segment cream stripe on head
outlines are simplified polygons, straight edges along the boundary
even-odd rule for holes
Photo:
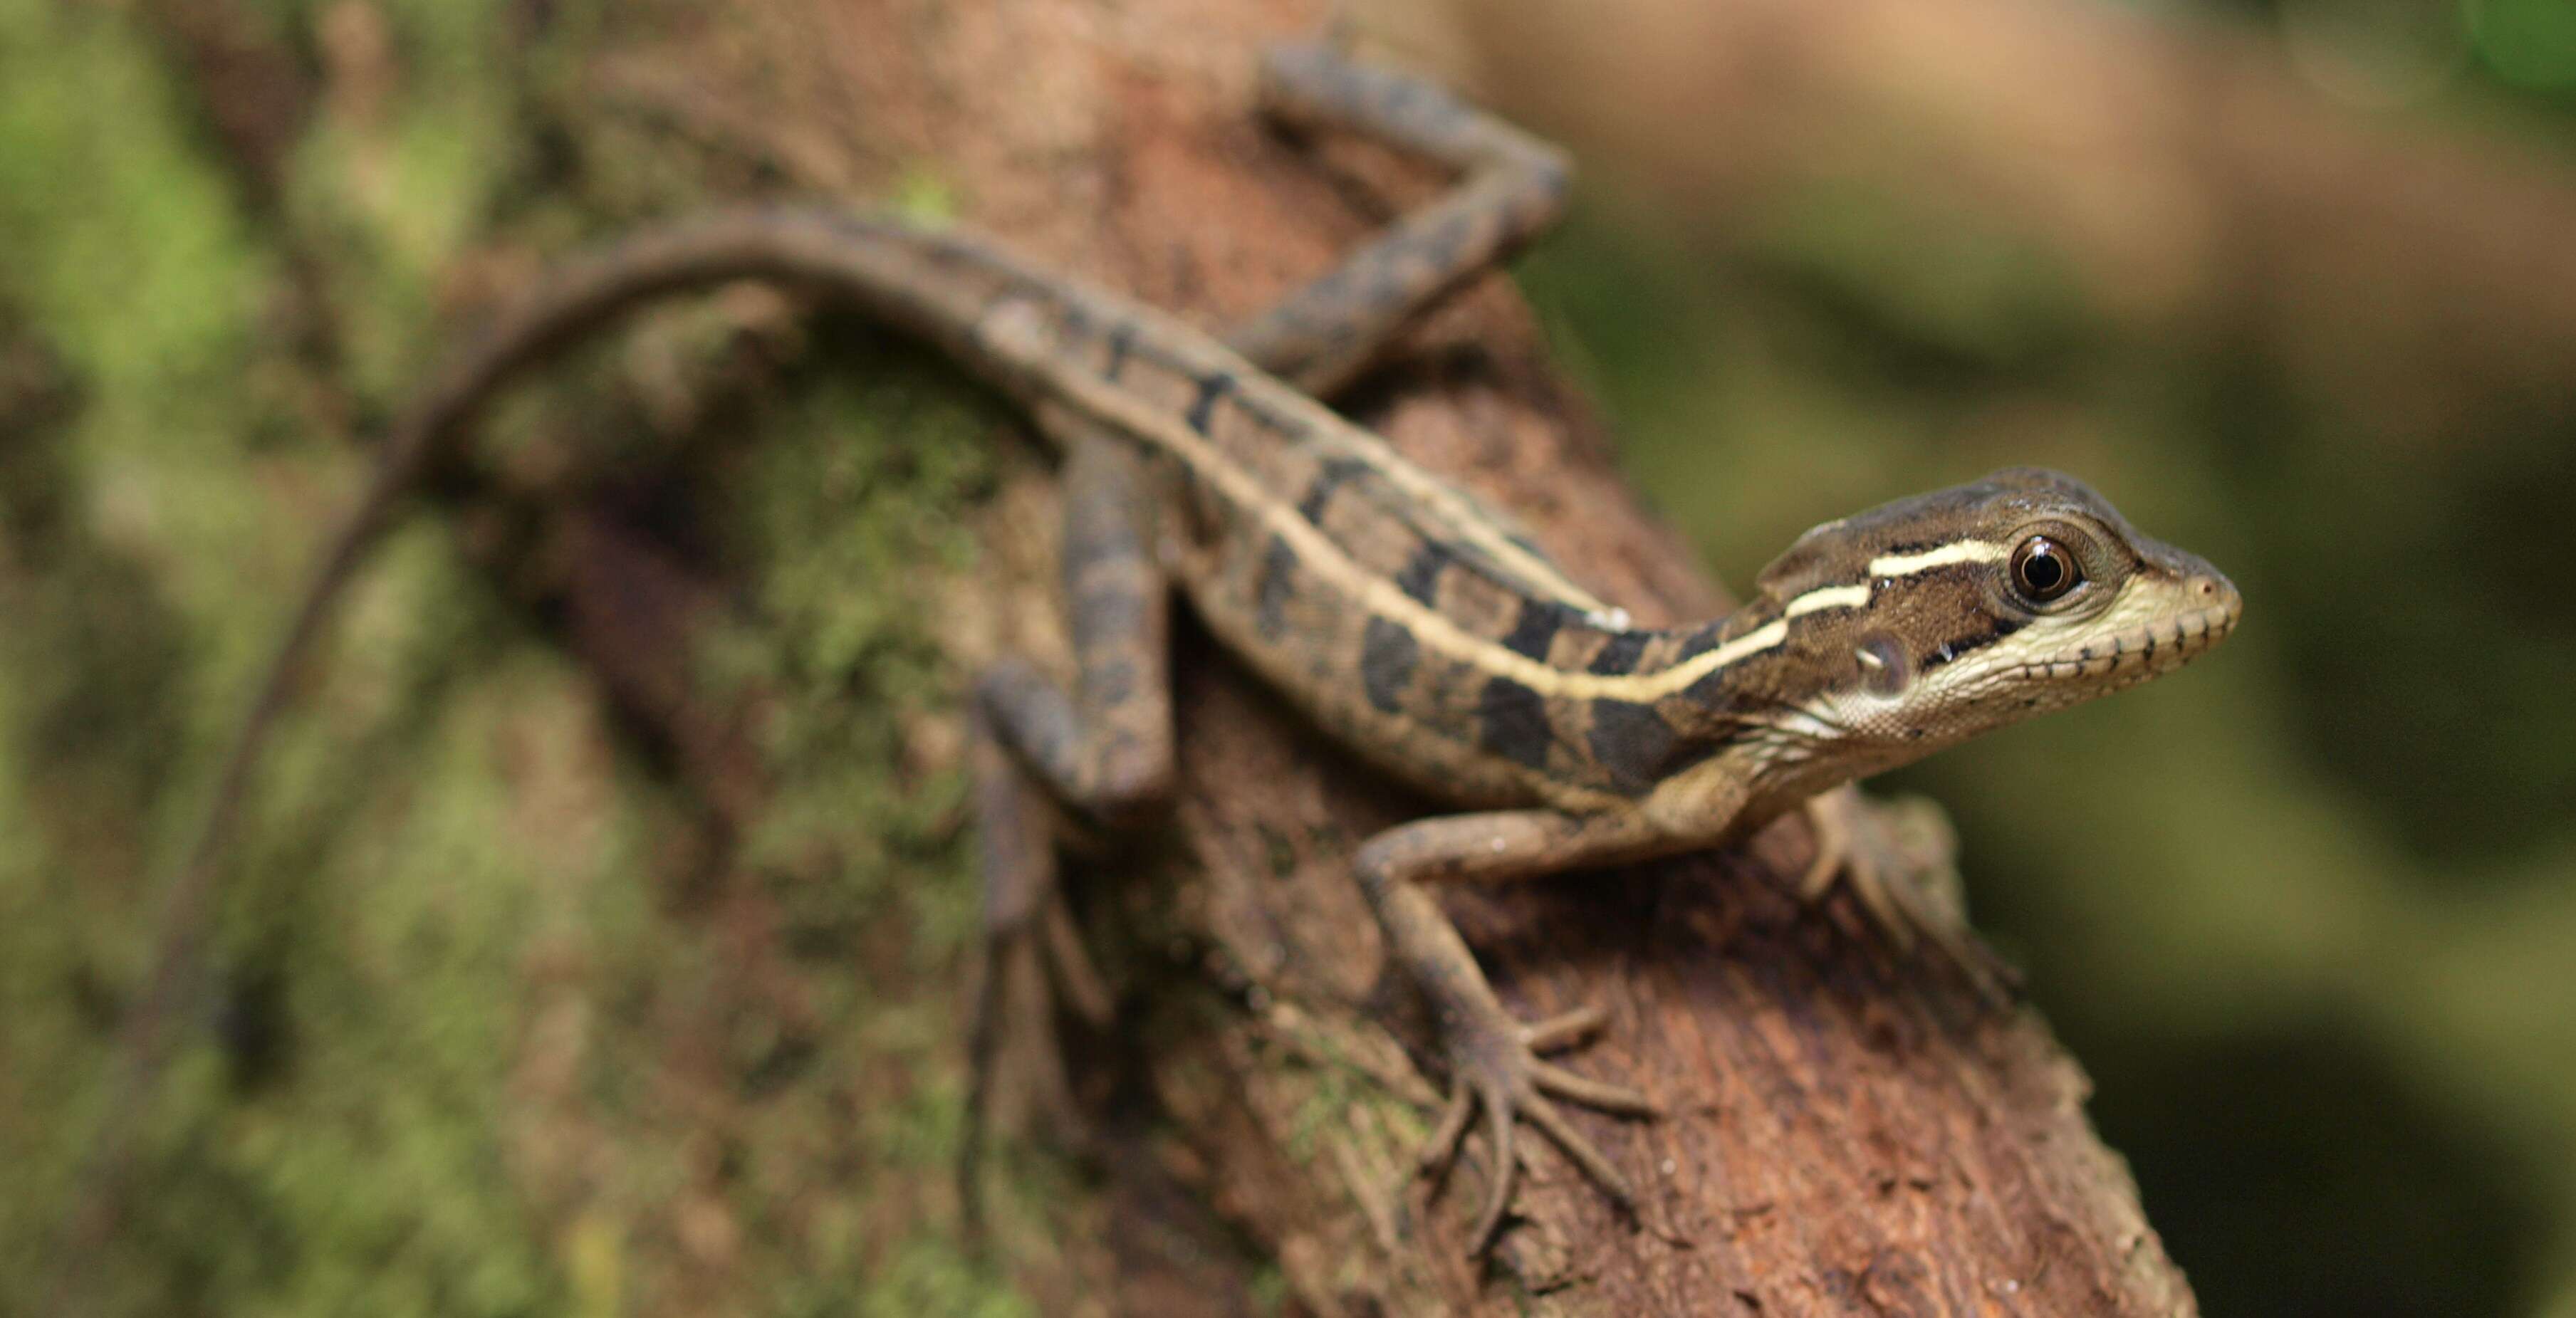
[[[1990,541],[1963,540],[1913,554],[1879,556],[1869,564],[1869,582],[1813,588],[1791,599],[1784,607],[1782,617],[1793,618],[1830,609],[1867,607],[1873,598],[1873,581],[1902,578],[1961,563],[1989,563],[2001,561],[2010,553],[2010,547]]]
[[[1869,604],[1872,597],[1872,586],[1864,584],[1817,588],[1796,597],[1785,606],[1783,616],[1791,618],[1832,608],[1860,608]]]
[[[1874,578],[1903,577],[1954,564],[2000,562],[2011,553],[2011,546],[1993,541],[1963,539],[1915,554],[1881,556],[1871,562],[1868,573]]]

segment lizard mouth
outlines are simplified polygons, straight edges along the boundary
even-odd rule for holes
[[[2213,583],[2217,601],[2204,607],[2177,611],[2151,620],[2144,625],[2095,639],[2059,658],[2032,662],[2023,669],[2026,677],[2046,679],[2118,679],[2122,685],[2170,672],[2210,649],[2232,632],[2241,614],[2241,600],[2233,586],[2223,582]]]

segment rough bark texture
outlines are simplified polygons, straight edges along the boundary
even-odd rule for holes
[[[1965,985],[1872,934],[1846,898],[1801,911],[1782,887],[1808,852],[1797,825],[1774,829],[1745,855],[1687,859],[1449,901],[1508,1001],[1533,1017],[1592,1001],[1610,1009],[1607,1033],[1573,1062],[1584,1074],[1645,1089],[1669,1110],[1650,1125],[1576,1118],[1646,1189],[1640,1222],[1624,1222],[1550,1149],[1486,1275],[1460,1257],[1459,1240],[1486,1168],[1471,1154],[1436,1198],[1398,1177],[1428,1118],[1407,1048],[1423,1038],[1381,972],[1378,943],[1343,862],[1361,837],[1414,811],[1290,718],[1195,636],[1183,637],[1183,794],[1166,859],[1086,873],[1093,928],[1133,950],[1112,958],[1139,1001],[1126,1022],[1137,1066],[1107,1117],[1114,1277],[1090,1276],[1090,1300],[1141,1312],[1196,1312],[1225,1290],[1225,1267],[1193,1275],[1191,1241],[1231,1232],[1280,1263],[1287,1292],[1312,1312],[2180,1314],[2195,1306],[2141,1214],[2125,1169],[2088,1131],[2082,1075],[2032,1016],[1983,1009]],[[664,13],[596,64],[602,106],[652,109],[813,188],[881,189],[889,160],[931,160],[968,220],[1054,262],[1215,327],[1250,313],[1332,259],[1431,181],[1365,148],[1305,154],[1266,135],[1249,112],[1252,59],[1261,42],[1311,30],[1308,6],[1262,0],[1099,7],[1070,0],[964,7],[899,0],[774,0],[695,15]],[[1498,281],[1439,315],[1350,405],[1412,457],[1521,515],[1576,575],[1653,622],[1708,612],[1720,596],[1612,473],[1604,438],[1547,365],[1530,319]],[[762,802],[723,712],[698,708],[679,664],[707,593],[653,549],[577,512],[550,543],[570,643],[734,825],[749,827]],[[997,551],[1019,577],[958,639],[970,651],[1043,631],[1043,559],[1025,529],[1044,524],[1043,498],[1014,484],[995,523],[1023,533]],[[1085,1292],[1058,1261],[1021,1267],[1051,1309]],[[1222,1229],[1174,1205],[1176,1187],[1215,1207]]]

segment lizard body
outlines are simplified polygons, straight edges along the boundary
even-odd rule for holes
[[[1454,1089],[1423,1164],[1442,1162],[1480,1110],[1495,1130],[1495,1172],[1472,1239],[1488,1242],[1507,1208],[1517,1124],[1536,1123],[1624,1203],[1626,1180],[1549,1101],[1645,1113],[1645,1100],[1536,1059],[1589,1018],[1524,1027],[1507,1014],[1425,886],[1437,880],[1497,881],[1724,844],[1831,789],[1994,727],[2164,673],[2223,638],[2237,619],[2237,592],[2209,565],[2138,534],[2100,497],[2068,477],[2019,469],[1817,527],[1765,571],[1742,608],[1697,627],[1643,629],[1574,582],[1508,523],[1314,400],[1353,374],[1414,313],[1554,220],[1567,180],[1556,152],[1425,87],[1306,50],[1274,56],[1265,86],[1274,112],[1296,121],[1352,124],[1463,170],[1461,187],[1227,341],[964,236],[817,210],[771,210],[676,223],[567,266],[507,311],[395,427],[376,480],[333,542],[222,772],[200,841],[168,900],[154,979],[129,1026],[127,1108],[155,1065],[154,1017],[186,986],[209,884],[263,733],[340,588],[427,468],[509,378],[617,316],[672,293],[747,278],[776,280],[854,304],[938,345],[1011,396],[1066,453],[1064,569],[1078,675],[1071,690],[1007,660],[978,684],[978,802],[987,830],[988,921],[998,939],[1020,938],[1058,912],[1040,792],[1113,824],[1152,807],[1170,785],[1172,746],[1165,608],[1174,587],[1228,649],[1349,748],[1460,812],[1393,827],[1360,847],[1353,865],[1398,966],[1433,1006]],[[993,1030],[990,985],[973,1041],[979,1094]],[[1066,965],[1078,1005],[1100,998],[1087,973]]]

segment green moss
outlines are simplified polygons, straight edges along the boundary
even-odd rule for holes
[[[149,42],[119,10],[12,1],[0,5],[0,242],[0,294],[38,325],[77,379],[85,404],[66,439],[85,504],[71,511],[90,533],[141,562],[216,661],[209,675],[220,681],[248,664],[267,612],[243,600],[241,570],[286,572],[294,556],[266,559],[277,540],[258,534],[269,507],[236,454],[245,436],[274,427],[276,373],[259,369],[253,331],[276,264],[247,233],[223,174],[201,155],[195,131],[170,94]]]
[[[297,147],[286,189],[289,215],[329,285],[347,374],[341,382],[375,398],[399,398],[409,391],[425,358],[443,345],[442,287],[470,242],[483,240],[508,184],[526,162],[530,136],[518,117],[517,82],[532,60],[510,39],[501,5],[410,3],[363,11],[382,20],[391,63],[348,70],[339,94],[374,111],[324,115]]]
[[[61,1203],[71,1164],[56,1151],[56,1135],[82,1095],[80,1069],[63,1063],[82,1054],[93,1035],[76,1012],[64,1009],[65,970],[78,964],[79,925],[63,918],[64,885],[52,874],[40,849],[25,841],[39,835],[40,820],[32,806],[28,762],[15,754],[0,757],[0,865],[0,1057],[10,1061],[0,1067],[0,1163],[10,1167],[13,1193],[0,1197],[0,1308],[17,1308],[13,1299],[27,1295],[29,1283],[7,1279],[31,1277],[44,1261],[43,1241],[54,1223],[46,1207]],[[27,665],[0,653],[0,729],[17,729],[28,714],[18,680]]]
[[[196,438],[180,428],[151,432],[139,422],[180,420],[192,386],[203,387],[240,362],[266,268],[230,207],[226,182],[196,151],[147,47],[117,10],[9,0],[0,4],[0,142],[0,226],[13,258],[0,267],[0,292],[25,307],[114,410],[136,409],[137,437],[158,444],[161,457],[181,457]]]
[[[993,420],[944,374],[834,328],[814,370],[738,418],[745,440],[708,459],[703,498],[747,607],[704,658],[709,698],[758,687],[776,802],[730,863],[783,917],[776,948],[728,943],[658,879],[692,811],[602,718],[595,690],[456,554],[450,530],[424,517],[371,564],[306,698],[273,742],[214,934],[216,977],[149,1119],[137,1204],[108,1272],[105,1312],[627,1313],[713,1275],[755,1309],[826,1313],[1023,1312],[997,1275],[970,1262],[947,1224],[944,1173],[962,1138],[954,970],[977,924],[954,754],[957,675],[928,635],[929,582],[973,562],[961,509],[990,485]],[[284,216],[272,231],[248,223],[208,136],[176,108],[166,51],[123,10],[0,0],[0,304],[42,329],[79,402],[41,437],[0,430],[0,609],[0,1010],[1,1312],[29,1309],[96,1091],[106,1030],[143,953],[138,920],[313,545],[365,466],[312,400],[348,389],[359,417],[390,411],[443,344],[450,281],[502,216],[547,248],[593,226],[558,189],[524,201],[531,92],[550,56],[515,50],[510,6],[382,5],[393,62],[372,118],[328,97],[291,159]],[[347,369],[321,381],[265,314],[288,298],[286,245],[316,268]],[[593,358],[504,409],[504,432],[559,443],[620,379]],[[730,1264],[674,1244],[676,1217],[717,1204],[742,1234]],[[346,19],[282,3],[267,37]],[[685,362],[733,330],[691,339],[686,315],[669,343]],[[715,1039],[712,1076],[673,1058],[696,1039]],[[612,459],[671,459],[620,434]],[[878,363],[859,378],[821,367],[850,355]]]
[[[879,1279],[861,1296],[855,1311],[865,1318],[910,1318],[923,1314],[957,1314],[972,1318],[1020,1318],[1035,1311],[1025,1301],[997,1288],[988,1274],[966,1262],[950,1242],[924,1235],[907,1241],[898,1247]],[[853,1312],[825,1294],[800,1296],[786,1295],[786,1312],[822,1315]]]
[[[898,179],[886,203],[891,212],[918,223],[936,225],[952,222],[958,217],[959,207],[955,187],[929,162],[917,162],[905,169]]]
[[[834,342],[823,355],[858,364],[805,383],[755,422],[764,440],[746,453],[720,506],[738,511],[737,540],[758,562],[759,599],[751,633],[722,640],[707,656],[708,683],[718,693],[753,685],[764,693],[761,745],[783,786],[746,848],[749,863],[801,875],[818,846],[837,857],[835,880],[782,889],[799,927],[829,945],[893,908],[925,936],[916,944],[923,967],[951,960],[976,922],[961,842],[964,777],[959,765],[924,763],[910,745],[921,727],[944,720],[953,731],[962,679],[929,635],[925,611],[938,606],[933,584],[963,574],[978,550],[956,509],[991,486],[994,413],[962,402],[953,375],[914,353],[883,354],[860,343]]]

